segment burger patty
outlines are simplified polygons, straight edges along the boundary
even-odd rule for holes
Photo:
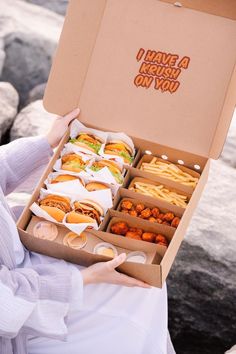
[[[86,207],[84,208],[80,205],[75,208],[75,212],[88,216],[96,220],[99,225],[100,223],[100,216],[98,212],[94,209],[93,209],[90,207],[86,205]]]
[[[66,203],[54,201],[55,200],[43,200],[40,202],[40,206],[41,205],[52,207],[55,207],[65,212],[66,213],[70,211],[70,208]]]

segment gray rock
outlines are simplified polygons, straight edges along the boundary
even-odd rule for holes
[[[40,84],[35,87],[29,92],[27,100],[27,104],[31,104],[30,103],[38,100],[42,100],[44,95],[44,92],[46,87],[46,83],[41,83],[43,84]]]
[[[21,106],[24,105],[30,90],[37,85],[46,82],[47,80],[51,64],[52,56],[55,50],[59,37],[63,22],[63,17],[44,8],[19,0],[1,0],[0,5],[0,41],[3,41],[6,54],[2,74],[2,80],[11,82],[19,92],[21,101]]]
[[[210,174],[209,181],[191,223],[186,236],[168,278],[169,302],[169,326],[177,353],[186,354],[222,354],[235,343],[236,321],[235,303],[236,295],[236,277],[235,273],[236,261],[235,251],[236,247],[235,231],[236,227],[236,190],[235,186],[236,176],[236,170],[221,161],[213,161]]]
[[[37,85],[47,81],[51,65],[52,55],[56,47],[51,42],[31,34],[19,33],[12,33],[5,38],[5,48],[6,56],[1,78],[5,81],[11,82],[16,88],[20,94],[21,104],[24,105],[28,96],[28,92]]]
[[[5,82],[0,82],[0,142],[1,140],[4,135],[12,125],[17,113],[17,109],[19,101],[19,97],[17,92],[13,86],[9,83]]]
[[[224,148],[221,155],[221,159],[233,167],[236,168],[236,109],[234,115],[229,131],[228,136]]]
[[[12,140],[23,137],[34,136],[45,134],[48,130],[52,123],[52,115],[45,111],[42,105],[42,101],[38,100],[25,107],[17,116],[12,127],[10,135]]]
[[[0,78],[1,76],[5,60],[5,58],[6,54],[5,56],[4,45],[3,40],[0,39]]]
[[[68,4],[68,0],[50,0],[52,1],[44,0],[22,0],[39,6],[42,6],[50,10],[62,15],[65,15],[67,6]]]

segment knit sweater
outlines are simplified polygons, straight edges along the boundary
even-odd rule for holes
[[[11,192],[39,167],[47,163],[52,152],[46,137],[35,137],[33,138],[22,138],[0,148],[0,275],[0,354],[27,354],[27,337],[31,335],[65,340],[67,333],[65,318],[70,308],[75,301],[82,302],[83,282],[81,274],[76,267],[62,261],[63,268],[52,260],[51,264],[32,264],[31,255],[21,244],[13,216],[4,196]]]

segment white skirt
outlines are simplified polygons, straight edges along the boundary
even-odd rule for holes
[[[66,342],[41,338],[30,338],[28,346],[28,353],[31,354],[175,354],[169,337],[168,330],[167,292],[165,284],[162,289],[154,288],[149,289],[133,288],[107,284],[95,284],[89,285],[84,288],[83,304],[82,308],[73,308],[68,315],[68,330],[69,334]]]

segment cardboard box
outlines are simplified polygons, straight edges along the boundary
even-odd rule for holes
[[[160,1],[156,0],[88,0],[71,0],[47,87],[44,100],[45,109],[62,116],[78,106],[82,109],[80,119],[85,125],[106,131],[123,131],[132,137],[135,145],[142,157],[148,152],[160,158],[164,155],[170,162],[177,163],[181,159],[185,166],[200,173],[201,177],[195,191],[169,180],[165,181],[166,186],[187,193],[192,197],[185,211],[143,195],[141,200],[159,205],[182,215],[181,221],[171,240],[167,250],[152,264],[124,264],[119,269],[130,275],[146,281],[155,286],[162,287],[177,253],[207,180],[211,158],[217,159],[221,153],[231,120],[236,100],[236,72],[235,68],[236,48],[236,9],[234,0],[200,1],[183,0],[175,6],[173,0]],[[63,139],[18,223],[19,232],[23,243],[29,249],[74,262],[78,262],[74,250],[63,251],[59,244],[49,248],[48,242],[36,239],[25,231],[31,219],[29,207],[38,197],[39,191],[68,137],[68,133]],[[96,236],[113,243],[118,242],[121,247],[156,247],[140,241],[130,240],[104,232],[111,216],[117,216],[115,211],[111,209],[106,218],[103,231],[92,231]],[[148,178],[155,182],[164,183],[160,178],[130,167],[126,183],[126,187],[133,178]],[[115,201],[116,206],[123,192],[126,197],[137,198],[132,191],[122,189]],[[81,264],[90,264],[95,260],[88,254],[80,258]]]

